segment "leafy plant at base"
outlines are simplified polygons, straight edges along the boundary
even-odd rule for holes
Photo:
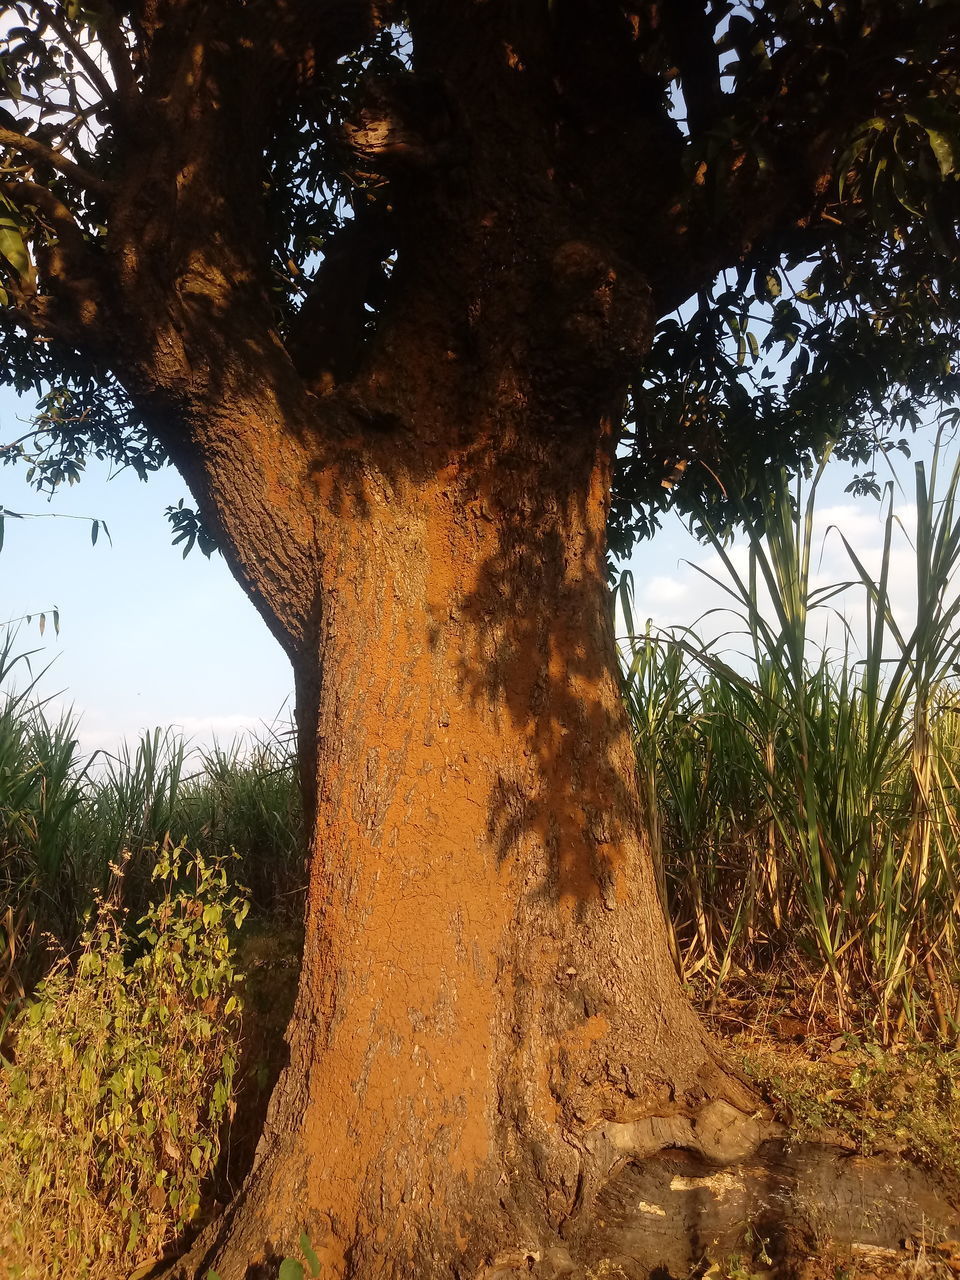
[[[100,902],[81,940],[77,960],[63,959],[44,979],[12,1025],[13,1060],[4,1060],[0,1075],[0,1253],[7,1271],[26,1280],[63,1276],[111,1279],[143,1258],[153,1257],[199,1213],[202,1185],[218,1158],[220,1125],[232,1114],[234,1051],[240,1008],[231,937],[247,912],[247,901],[229,882],[225,865],[176,846],[157,850],[153,876],[156,899],[135,925],[128,925],[115,897]]]
[[[281,1259],[277,1274],[279,1280],[304,1280],[307,1273],[302,1262],[290,1256]],[[318,1257],[307,1234],[302,1232],[298,1240],[311,1277],[319,1277],[321,1273],[321,1265]],[[219,1274],[211,1268],[207,1271],[205,1280],[220,1280]]]

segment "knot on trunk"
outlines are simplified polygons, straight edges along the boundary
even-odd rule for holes
[[[606,379],[626,377],[647,350],[654,325],[651,290],[646,278],[602,244],[569,239],[555,250],[548,264],[547,313],[553,315],[553,325],[548,324],[541,340],[542,364],[569,375],[575,370],[578,384],[585,380],[585,366]]]
[[[403,168],[421,170],[451,160],[460,134],[450,96],[438,80],[406,74],[369,80],[364,87],[362,102],[356,114],[342,126],[342,134],[346,143],[362,163],[379,173],[394,173]]]

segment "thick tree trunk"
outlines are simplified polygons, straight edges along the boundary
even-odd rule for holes
[[[303,975],[290,1039],[290,1062],[273,1101],[253,1173],[224,1221],[191,1257],[190,1268],[226,1279],[275,1274],[276,1262],[304,1231],[332,1276],[360,1279],[570,1274],[590,1227],[593,1196],[614,1167],[670,1145],[688,1146],[718,1160],[737,1158],[757,1141],[749,1096],[723,1070],[682,994],[670,959],[650,861],[639,830],[630,738],[617,687],[613,633],[606,596],[604,539],[610,449],[604,433],[491,449],[478,445],[426,477],[403,469],[356,481],[341,499],[339,543],[324,556],[319,649],[297,671],[305,787],[316,813]]]

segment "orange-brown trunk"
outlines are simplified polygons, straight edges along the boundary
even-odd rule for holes
[[[614,641],[605,585],[606,450],[600,449],[585,486],[557,455],[530,492],[505,458],[495,467],[463,459],[423,481],[406,475],[364,484],[342,501],[343,539],[325,558],[318,661],[299,673],[299,718],[316,817],[303,972],[290,1038],[290,1062],[271,1108],[253,1173],[226,1228],[203,1258],[225,1280],[240,1280],[249,1264],[276,1261],[304,1230],[332,1277],[367,1279],[563,1273],[588,1233],[594,1192],[614,1163],[695,1135],[698,1111],[721,1079],[671,965],[652,870],[638,826],[630,737],[617,687]]]

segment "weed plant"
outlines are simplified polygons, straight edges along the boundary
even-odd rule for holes
[[[64,1276],[109,1280],[154,1257],[197,1216],[202,1187],[217,1159],[221,1124],[231,1111],[239,1005],[232,939],[248,909],[246,899],[234,889],[223,863],[169,846],[153,853],[151,881],[155,899],[134,925],[122,907],[122,867],[117,864],[112,894],[99,902],[74,957],[59,959],[11,1023],[12,1057],[0,1061],[0,1274],[27,1280]]]
[[[747,569],[742,572],[719,534],[711,539],[725,571],[711,580],[725,592],[747,643],[738,665],[689,630],[639,632],[633,625],[629,578],[621,586],[621,602],[628,626],[624,690],[633,721],[639,778],[675,955],[686,978],[706,980],[715,994],[732,972],[769,973],[800,952],[819,979],[819,996],[832,1004],[840,1026],[872,1026],[887,1043],[904,1033],[953,1040],[960,1025],[960,938],[958,932],[960,817],[960,604],[954,579],[960,562],[960,469],[937,495],[936,461],[931,476],[916,465],[915,615],[906,626],[895,617],[891,588],[891,550],[896,519],[888,492],[879,575],[874,579],[847,542],[851,580],[823,587],[811,586],[816,479],[804,501],[782,481],[771,497],[764,530],[750,537]],[[844,622],[839,652],[812,643],[810,617],[826,608]],[[866,625],[859,642],[837,606],[852,592],[859,593]]]

